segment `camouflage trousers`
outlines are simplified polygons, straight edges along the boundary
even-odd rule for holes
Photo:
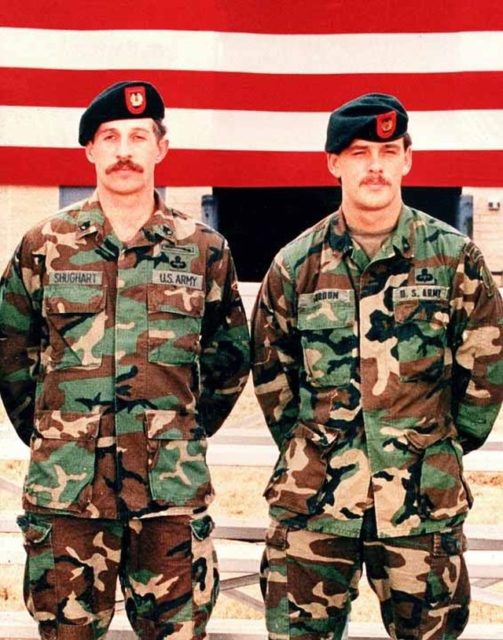
[[[461,634],[468,620],[470,589],[466,565],[463,556],[466,544],[461,526],[442,532],[410,537],[377,539],[372,509],[365,516],[362,534],[360,539],[323,534],[302,529],[292,529],[279,522],[272,522],[266,537],[266,545],[261,570],[261,586],[266,608],[266,621],[270,640],[340,640],[345,637],[345,629],[352,601],[358,596],[358,586],[365,564],[367,578],[379,601],[382,619],[392,640],[453,640]]]
[[[214,524],[208,515],[196,518],[185,516],[156,517],[124,522],[27,513],[17,519],[23,534],[27,558],[24,583],[25,603],[31,615],[38,622],[41,640],[93,640],[104,636],[113,617],[118,577],[124,597],[127,615],[136,634],[142,639],[157,640],[168,637],[178,640],[202,640],[208,637],[205,630],[218,593],[219,581],[216,556],[210,534]]]

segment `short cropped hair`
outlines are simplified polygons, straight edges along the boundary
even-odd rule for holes
[[[163,120],[158,119],[154,119],[153,122],[153,127],[154,133],[159,143],[165,136],[167,132],[167,128],[163,121]]]

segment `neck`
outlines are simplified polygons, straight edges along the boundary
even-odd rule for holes
[[[99,201],[105,216],[107,218],[116,234],[121,241],[126,241],[130,239],[134,236],[150,217],[154,209],[155,202],[153,193],[153,189],[149,191],[144,190],[139,193],[125,194],[118,194],[112,193],[106,190],[100,190],[98,185],[98,195]]]
[[[376,210],[368,210],[347,206],[343,199],[342,206],[342,210],[347,224],[350,228],[369,233],[377,233],[388,229],[392,229],[396,226],[402,205],[401,201],[384,209]]]

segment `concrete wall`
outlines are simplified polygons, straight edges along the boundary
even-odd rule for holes
[[[59,192],[57,188],[50,187],[0,186],[0,225],[1,231],[0,254],[0,262],[2,271],[24,233],[35,224],[54,213],[58,210]]]
[[[499,272],[503,271],[503,188],[495,189],[470,188],[462,191],[473,195],[473,239],[482,251],[490,269],[494,272]],[[490,203],[499,203],[499,208],[492,209]],[[501,279],[498,284],[503,285],[503,277]]]

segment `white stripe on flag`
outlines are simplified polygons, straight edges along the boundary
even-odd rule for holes
[[[167,111],[168,137],[173,148],[186,149],[288,151],[322,151],[328,119],[328,113],[284,112],[172,109]],[[457,111],[435,111],[411,112],[409,130],[413,138],[414,148],[421,150],[497,150],[503,148],[503,110],[461,110]],[[20,107],[0,106],[0,146],[55,148],[78,148],[77,135],[79,120],[83,110],[74,108]]]
[[[291,35],[210,32],[206,31],[132,30],[83,31],[18,28],[0,28],[0,60],[11,67],[57,69],[157,69],[202,70],[289,74],[400,73],[419,73],[473,71],[491,71],[503,69],[503,32],[416,33]]]

